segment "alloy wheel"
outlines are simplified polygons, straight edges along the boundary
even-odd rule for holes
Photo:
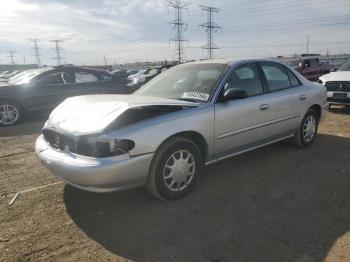
[[[14,106],[10,104],[3,104],[1,105],[0,106],[0,124],[5,125],[11,125],[15,123],[18,120],[19,116],[19,110]]]
[[[303,129],[303,137],[305,141],[305,142],[309,143],[314,137],[316,132],[316,120],[314,116],[312,115],[308,115],[304,122]]]
[[[192,180],[195,173],[195,161],[193,155],[189,151],[185,150],[180,150],[173,153],[168,159],[164,167],[163,176],[164,181],[167,188],[172,191],[180,191],[185,189],[189,185]]]

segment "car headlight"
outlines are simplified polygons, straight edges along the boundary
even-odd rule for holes
[[[135,147],[135,143],[131,140],[125,139],[100,140],[95,138],[88,138],[84,144],[85,145],[80,147],[80,149],[84,152],[79,152],[86,155],[96,157],[107,157],[121,155],[126,154]]]

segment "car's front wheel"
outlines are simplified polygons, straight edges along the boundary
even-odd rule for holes
[[[22,115],[22,111],[20,106],[16,103],[11,101],[5,101],[0,101],[0,126],[10,126],[15,124],[21,119]]]
[[[164,143],[155,154],[150,170],[150,172],[147,183],[147,188],[151,194],[160,199],[165,200],[174,200],[183,197],[191,191],[202,168],[202,157],[197,145],[187,138],[179,137],[173,137]]]
[[[293,139],[293,144],[299,147],[304,148],[302,147],[307,147],[312,144],[316,137],[318,128],[319,118],[318,114],[317,113],[314,109],[309,109],[305,115],[302,121],[300,126],[297,131]]]

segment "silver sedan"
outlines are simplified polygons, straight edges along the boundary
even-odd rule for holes
[[[191,191],[204,166],[276,142],[287,139],[297,146],[306,147],[312,144],[316,136],[318,125],[324,115],[324,110],[327,106],[325,87],[321,85],[310,82],[294,70],[283,64],[272,60],[244,60],[240,61],[212,60],[178,65],[161,74],[146,84],[132,95],[95,95],[75,97],[67,99],[52,112],[36,142],[36,153],[42,164],[55,175],[71,185],[88,191],[101,192],[116,191],[146,185],[149,191],[158,198],[168,200],[180,198]]]

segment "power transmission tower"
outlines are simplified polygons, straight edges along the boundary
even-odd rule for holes
[[[207,14],[207,22],[200,24],[199,26],[203,28],[203,29],[207,34],[207,44],[202,47],[202,49],[206,49],[207,51],[207,55],[208,59],[212,59],[214,56],[214,50],[220,49],[219,47],[214,44],[214,35],[221,27],[216,24],[213,20],[213,15],[219,13],[220,9],[214,7],[208,6],[200,6],[202,10],[202,12],[206,12]]]
[[[39,68],[41,66],[41,62],[40,58],[39,51],[38,43],[39,39],[29,39],[29,42],[30,40],[33,44],[34,54],[35,58],[35,62]]]
[[[175,31],[175,38],[169,40],[174,42],[176,47],[176,53],[178,60],[180,64],[183,60],[184,51],[183,50],[183,42],[188,41],[188,40],[183,39],[183,31],[186,31],[188,27],[188,24],[183,22],[182,17],[182,11],[188,8],[186,7],[190,4],[184,2],[180,0],[168,0],[168,6],[174,9],[175,15],[175,20],[174,20],[169,23],[174,31]]]
[[[16,57],[15,54],[17,52],[13,51],[8,51],[9,54],[10,55],[6,56],[10,58],[10,62],[13,66],[15,63],[14,58]]]
[[[60,52],[62,50],[59,45],[59,44],[63,42],[62,40],[51,40],[51,42],[55,43],[55,47],[54,47],[56,51],[56,56],[57,57],[53,58],[57,60],[57,65],[61,65],[61,60],[62,58]]]

